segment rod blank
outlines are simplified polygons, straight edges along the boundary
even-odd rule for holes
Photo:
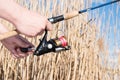
[[[116,1],[107,2],[109,3],[102,4],[98,6],[89,8],[79,11],[79,14],[84,13],[88,11],[94,10],[108,5],[112,5],[111,4],[119,2],[120,0],[114,0]]]

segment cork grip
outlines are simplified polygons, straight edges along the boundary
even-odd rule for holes
[[[11,31],[6,33],[0,34],[0,41],[7,38],[17,35],[18,33],[14,30],[15,31]]]
[[[64,18],[65,20],[75,17],[79,15],[79,12],[78,11],[74,11],[74,12],[64,14]]]

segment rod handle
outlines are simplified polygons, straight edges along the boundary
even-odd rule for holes
[[[65,13],[64,15],[60,15],[55,17],[48,18],[49,21],[53,24],[61,21],[70,19],[79,15],[79,12],[78,11],[74,11],[70,13]]]
[[[0,41],[7,38],[17,35],[19,34],[14,30],[12,31],[1,34],[0,35]]]
[[[66,20],[70,19],[79,15],[79,12],[77,11],[72,11],[74,12],[64,14],[64,19]]]

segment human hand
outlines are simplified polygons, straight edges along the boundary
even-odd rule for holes
[[[21,52],[20,49],[21,48],[33,47],[33,45],[28,41],[26,39],[19,35],[17,35],[3,40],[1,40],[2,44],[9,50],[14,58],[22,58],[27,56],[32,53],[34,52],[32,51],[30,51],[26,53]],[[7,32],[9,31],[5,28],[5,25],[4,27],[1,23],[0,26],[0,34]]]
[[[37,13],[32,11],[24,10],[16,21],[14,21],[14,23],[18,32],[30,37],[32,37],[36,36],[40,34],[41,35],[45,30],[45,29],[49,31],[50,30],[52,29],[51,24],[47,19],[47,18],[42,16]]]
[[[23,34],[27,36],[33,37],[39,34],[42,34],[43,33],[45,29],[50,30],[51,30],[52,26],[51,28],[51,23],[48,21],[46,17],[42,16],[39,14],[35,12],[29,10],[21,6],[13,0],[7,0],[3,1],[5,0],[0,0],[0,18],[2,18],[10,22],[14,25],[15,25],[18,32]],[[6,2],[6,4],[3,3]]]
[[[22,52],[21,52],[20,48],[34,47],[33,46],[33,45],[24,38],[22,36],[18,35],[11,37],[3,40],[1,41],[4,46],[9,50],[14,58],[22,58],[28,56],[28,55],[33,53],[33,51],[30,51],[26,53]]]

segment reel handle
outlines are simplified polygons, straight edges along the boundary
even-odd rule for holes
[[[32,51],[36,49],[33,47],[28,47],[26,48],[20,48],[21,52],[26,53],[30,51]]]

